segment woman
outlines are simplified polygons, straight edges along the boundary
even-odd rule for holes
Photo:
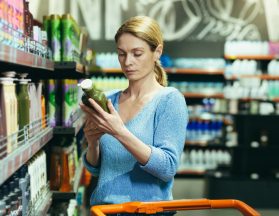
[[[129,82],[128,88],[123,91],[117,91],[106,96],[109,98],[108,106],[111,113],[106,112],[91,98],[90,102],[95,109],[95,111],[81,104],[81,108],[88,115],[84,131],[89,146],[83,157],[84,164],[91,173],[98,176],[98,183],[90,201],[92,205],[111,203],[121,203],[131,201],[144,201],[171,200],[173,181],[185,141],[186,128],[188,118],[185,100],[182,94],[174,88],[167,86],[166,73],[160,65],[159,59],[163,51],[163,43],[162,34],[156,21],[148,17],[138,16],[129,19],[120,27],[115,36],[120,64],[123,72]]]

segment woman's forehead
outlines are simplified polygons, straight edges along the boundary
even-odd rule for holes
[[[117,42],[117,48],[123,50],[143,49],[149,48],[147,42],[133,35],[128,33],[123,33],[119,38]]]

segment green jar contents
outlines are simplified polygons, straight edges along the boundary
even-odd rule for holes
[[[92,108],[92,107],[89,101],[87,100],[90,98],[94,99],[105,111],[109,113],[109,108],[108,110],[107,103],[108,101],[104,93],[100,90],[95,87],[92,80],[90,79],[84,79],[79,85],[82,89],[84,92],[83,96],[82,97],[82,102],[86,105]]]
[[[30,120],[30,111],[29,113],[30,107],[30,100],[28,92],[28,79],[25,79],[28,74],[20,74],[19,85],[19,89],[17,97],[18,103],[18,118],[19,130],[23,129],[23,128],[29,124]]]

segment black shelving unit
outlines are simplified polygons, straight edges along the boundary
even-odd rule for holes
[[[227,197],[234,199],[242,200],[244,202],[256,208],[277,208],[279,205],[279,179],[273,178],[260,178],[256,179],[251,178],[251,176],[241,177],[234,176],[217,178],[213,176],[207,176],[207,181],[208,199],[223,199]]]
[[[56,73],[49,77],[47,78],[60,79],[81,79],[87,77],[85,70],[85,66],[79,63],[75,62],[55,62],[54,67]]]
[[[76,136],[83,126],[85,121],[85,118],[83,114],[79,114],[81,115],[73,122],[72,126],[68,127],[62,126],[55,126],[53,131],[54,135],[71,135]]]
[[[279,124],[279,115],[274,113],[269,115],[263,115],[259,113],[252,114],[247,110],[241,110],[237,113],[216,113],[214,114],[230,115],[234,120],[234,124],[235,128],[238,133],[238,146],[233,148],[233,154],[231,171],[228,176],[217,177],[213,175],[207,175],[206,177],[208,190],[207,197],[213,199],[228,197],[241,200],[257,208],[274,208],[279,206],[279,190],[279,159],[278,155],[279,151],[279,138],[277,135],[277,121]],[[257,60],[262,70],[266,71],[268,62],[275,58],[273,56],[224,56],[229,61],[233,61],[237,59],[250,59]],[[276,103],[278,99],[261,99],[248,98],[244,99],[239,99],[239,105],[255,101],[262,102]],[[275,76],[271,76],[265,73],[262,75],[256,75],[256,77],[262,80],[274,80],[279,79]],[[243,76],[229,77],[229,82],[243,77]],[[245,76],[244,77],[254,77],[253,75]]]

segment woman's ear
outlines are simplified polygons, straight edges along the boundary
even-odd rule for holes
[[[163,46],[160,44],[156,47],[155,52],[155,60],[154,58],[155,61],[159,60],[162,54],[163,50]]]

